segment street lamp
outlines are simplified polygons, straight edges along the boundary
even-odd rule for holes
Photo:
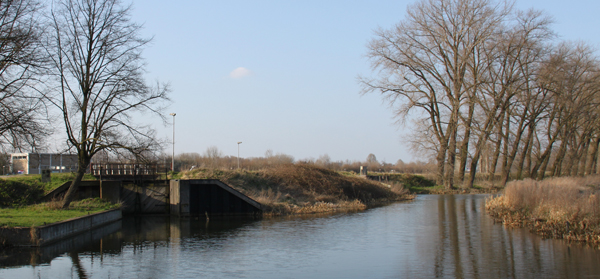
[[[175,119],[176,113],[170,113],[171,116],[173,116],[173,142],[172,159],[172,172],[174,172],[174,162],[175,144]]]
[[[239,153],[241,152],[239,152],[240,148],[240,144],[243,142],[237,142],[238,146],[238,154],[237,158],[238,164],[238,170],[240,167],[240,157]]]

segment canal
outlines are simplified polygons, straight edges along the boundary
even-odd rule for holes
[[[569,245],[559,240],[544,240],[522,229],[507,229],[487,216],[483,208],[486,195],[421,195],[414,201],[398,203],[361,212],[341,213],[323,216],[294,217],[253,220],[224,220],[182,219],[166,216],[129,217],[110,226],[52,246],[39,249],[6,250],[0,253],[0,278],[278,278],[569,278],[600,277],[600,251],[580,245]]]

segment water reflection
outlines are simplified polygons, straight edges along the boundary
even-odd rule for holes
[[[419,215],[435,217],[436,224],[427,224],[437,230],[424,230],[425,235],[416,238],[422,252],[421,258],[426,261],[431,260],[434,264],[432,272],[424,274],[431,277],[482,278],[578,278],[585,275],[600,275],[600,255],[597,250],[576,245],[570,246],[559,240],[545,240],[533,235],[524,229],[505,229],[486,216],[483,207],[484,200],[482,196],[443,195],[423,197],[429,199],[435,199],[437,204],[436,213],[432,207],[423,207],[424,211]],[[416,272],[424,275],[422,270]]]
[[[151,216],[123,219],[118,229],[96,240],[90,238],[86,245],[74,247],[57,255],[55,251],[50,260],[22,263],[23,266],[0,269],[0,278],[195,278],[199,277],[272,278],[340,277],[353,278],[576,278],[600,274],[600,253],[596,250],[579,246],[569,246],[561,241],[540,239],[524,230],[507,230],[486,216],[483,207],[485,196],[440,195],[420,196],[413,202],[401,203],[357,213],[342,213],[317,217],[295,217],[255,220],[242,219],[206,220],[172,218],[168,216]],[[36,251],[42,259],[45,252]]]

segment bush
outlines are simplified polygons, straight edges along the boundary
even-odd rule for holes
[[[44,194],[44,186],[40,183],[34,183],[26,184],[14,181],[0,179],[0,207],[18,206],[22,206],[26,205],[31,204],[39,200]]]

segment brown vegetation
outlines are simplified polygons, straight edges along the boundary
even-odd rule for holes
[[[583,178],[554,178],[541,181],[527,180],[510,182],[504,190],[504,195],[489,199],[486,203],[486,209],[490,215],[502,221],[506,226],[522,226],[527,227],[534,232],[548,238],[556,238],[588,243],[596,246],[600,245],[600,176],[591,176]]]
[[[235,170],[197,169],[180,173],[180,179],[219,179],[267,207],[266,213],[275,215],[286,214],[292,214],[315,213],[332,211],[364,209],[371,206],[412,198],[408,191],[400,184],[388,185],[352,175],[343,175],[334,171],[308,164],[285,164],[257,171]]]

